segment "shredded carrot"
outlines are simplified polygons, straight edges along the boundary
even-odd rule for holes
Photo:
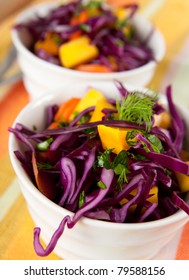
[[[52,122],[48,127],[48,129],[55,129],[59,127],[59,126],[58,122]]]
[[[114,0],[107,0],[107,4],[111,5],[112,6],[119,7],[123,7],[134,4],[137,4],[138,1],[134,0],[133,1],[131,0],[118,0],[120,1]]]
[[[88,18],[87,12],[86,10],[82,10],[79,15],[73,17],[71,20],[70,24],[73,26],[73,25],[77,25],[85,22]]]
[[[80,100],[79,98],[72,98],[70,99],[61,105],[54,118],[55,122],[58,121],[68,121],[70,116],[74,111],[75,108]]]
[[[105,65],[95,64],[84,64],[77,66],[75,69],[75,70],[87,72],[105,73],[112,72],[112,70],[106,66]]]
[[[70,35],[70,40],[73,40],[81,36],[82,35],[82,31],[80,30],[76,30],[78,31],[73,32],[71,36]]]

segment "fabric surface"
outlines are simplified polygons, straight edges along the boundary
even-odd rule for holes
[[[7,128],[12,125],[15,118],[19,112],[29,101],[29,96],[21,80],[15,83],[7,85],[0,85],[0,181],[0,259],[4,259],[8,260],[15,259],[21,260],[28,259],[42,259],[35,254],[33,247],[33,229],[34,225],[28,211],[23,197],[20,191],[18,183],[10,162],[8,152],[8,133]],[[185,0],[138,0],[140,7],[139,12],[153,23],[162,33],[165,39],[166,45],[166,53],[164,59],[158,66],[154,77],[148,86],[154,90],[159,91],[163,94],[167,85],[171,84],[173,88],[174,101],[180,103],[189,109],[189,91],[188,87],[189,73],[189,1]],[[13,15],[0,23],[0,65],[11,43],[11,27],[14,21],[15,15]],[[180,239],[175,258],[178,260],[189,260],[189,222],[184,228]],[[8,75],[16,73],[19,69],[17,63],[15,63]],[[60,258],[53,253],[43,259],[55,260]],[[110,0],[107,2],[121,4],[127,0]],[[30,6],[37,3],[46,1],[31,1]]]

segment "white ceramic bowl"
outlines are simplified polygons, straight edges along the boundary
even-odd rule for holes
[[[81,218],[72,229],[65,229],[64,233],[59,240],[54,252],[62,258],[67,259],[138,259],[162,259],[167,258],[167,252],[172,250],[170,243],[176,242],[175,239],[189,219],[185,212],[180,210],[176,213],[169,217],[156,221],[133,224],[126,224],[114,223],[85,218]],[[21,189],[26,201],[30,213],[36,225],[41,227],[41,237],[47,244],[63,217],[68,214],[72,216],[74,214],[57,205],[48,199],[41,193],[37,189],[31,182],[13,153],[14,150],[23,150],[23,146],[18,142],[13,134],[10,134],[9,143],[9,150],[11,162],[19,181]],[[50,93],[30,102],[19,114],[15,121],[23,124],[31,128],[35,125],[42,130],[45,111],[45,107],[50,104],[57,104],[63,102],[71,96],[82,96],[86,90],[86,86],[82,84],[79,86],[75,85],[71,85],[65,89]],[[104,92],[109,97],[115,97],[115,85],[109,83],[105,84],[92,85]],[[187,110],[183,108],[179,108],[180,113],[182,114],[186,122],[187,127],[186,132],[189,140],[189,114]],[[130,89],[134,89],[134,87],[127,87]],[[177,243],[173,244],[176,248]]]
[[[146,86],[152,78],[155,72],[157,64],[162,60],[165,52],[165,43],[161,33],[156,28],[149,41],[149,47],[153,50],[155,61],[151,61],[145,65],[136,69],[122,72],[106,73],[90,73],[67,69],[62,67],[51,64],[37,57],[27,49],[30,39],[25,32],[18,31],[13,29],[12,34],[12,39],[18,54],[18,61],[23,74],[23,80],[26,88],[30,94],[31,98],[35,98],[45,93],[50,90],[57,88],[63,87],[67,84],[72,83],[82,82],[86,84],[92,81],[111,81],[115,79],[124,82],[140,86]],[[46,15],[49,10],[57,4],[44,4],[35,6],[26,10],[20,14],[16,20],[16,23],[24,22],[29,20],[35,18],[36,14],[43,16]],[[142,38],[146,38],[152,28],[152,24],[145,19],[137,15],[133,18],[133,22]]]

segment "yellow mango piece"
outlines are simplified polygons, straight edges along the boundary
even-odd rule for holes
[[[98,125],[98,131],[101,141],[102,145],[104,149],[113,149],[113,152],[117,154],[121,151],[123,150],[127,150],[131,147],[126,143],[126,134],[133,129],[126,129],[122,128],[110,127],[102,125]]]
[[[79,113],[87,108],[92,106],[96,106],[97,102],[102,99],[104,98],[104,96],[99,90],[92,88],[90,88],[85,95],[79,102],[76,107],[73,114],[70,116],[69,121],[73,120],[75,113]]]
[[[185,192],[189,191],[189,176],[181,173],[176,172],[176,176],[178,181],[181,192]],[[185,161],[188,163],[189,165],[189,161]]]
[[[89,37],[85,35],[70,41],[61,45],[59,51],[59,55],[61,62],[63,66],[68,68],[72,68],[80,64],[86,63],[87,62],[97,57],[99,53],[98,48],[94,45],[92,45]]]
[[[158,203],[158,187],[157,186],[153,186],[149,193],[149,194],[153,196],[151,196],[146,200],[152,203]]]
[[[91,117],[90,122],[92,122],[101,121],[104,115],[105,114],[101,111],[105,108],[113,109],[117,109],[112,104],[108,103],[106,99],[105,98],[104,96],[103,98],[102,98],[97,101],[95,109]]]

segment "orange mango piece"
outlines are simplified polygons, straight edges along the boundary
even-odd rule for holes
[[[109,127],[104,125],[98,125],[98,131],[101,141],[102,145],[104,149],[113,149],[113,152],[117,154],[121,151],[124,150],[129,150],[130,148],[126,141],[126,136],[128,132],[132,131],[132,129],[122,128],[113,127]],[[135,139],[132,140],[135,141]]]
[[[59,49],[59,55],[61,62],[64,67],[71,68],[75,67],[80,64],[86,63],[95,58],[98,56],[99,52],[98,48],[94,45],[92,45],[89,37],[85,35],[84,35],[61,45]]]
[[[189,191],[189,176],[187,175],[176,172],[176,176],[178,181],[181,192],[185,192]],[[185,161],[188,163],[189,165],[189,161]]]
[[[113,109],[117,109],[112,104],[108,103],[106,99],[104,98],[106,97],[102,98],[97,101],[95,109],[91,117],[90,122],[92,122],[101,121],[104,115],[105,114],[101,111],[105,108]]]
[[[35,47],[34,45],[35,51],[36,51],[40,49],[42,49],[49,54],[54,55],[58,55],[59,50],[59,46],[56,42],[56,39],[57,41],[59,37],[57,35],[53,34],[48,34],[45,39],[40,41],[36,42]]]

